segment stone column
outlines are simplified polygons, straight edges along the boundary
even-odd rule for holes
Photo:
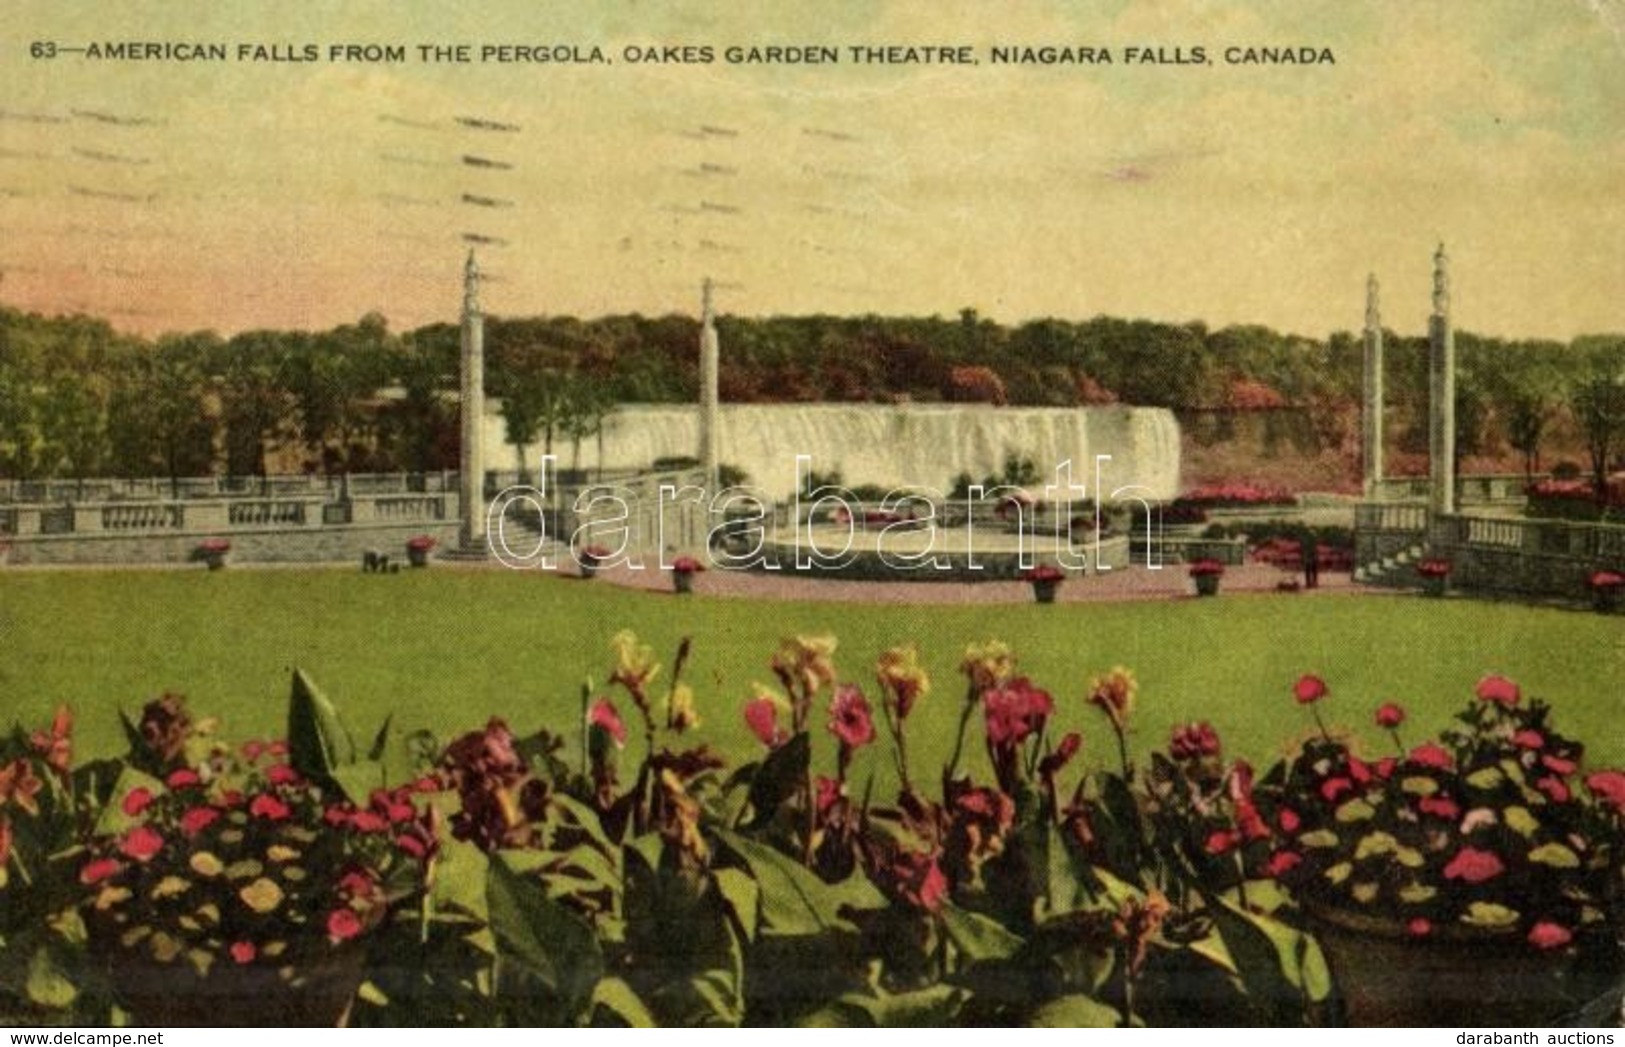
[[[1379,285],[1374,273],[1368,276],[1364,339],[1363,413],[1362,417],[1364,493],[1367,498],[1375,498],[1384,476],[1383,437],[1385,413],[1383,342],[1379,304]]]
[[[698,454],[709,493],[715,493],[719,485],[718,434],[719,410],[719,341],[715,327],[712,296],[714,283],[707,277],[702,284],[702,325],[700,345],[700,444]]]
[[[480,274],[474,254],[471,250],[465,265],[464,301],[461,321],[460,398],[461,426],[460,493],[461,541],[464,552],[486,553],[486,505],[483,495],[484,473],[483,439],[484,430],[483,343],[483,318],[478,299]]]
[[[1434,258],[1433,311],[1430,321],[1430,392],[1429,396],[1430,508],[1435,514],[1453,514],[1456,510],[1455,475],[1455,388],[1453,331],[1451,326],[1448,260],[1442,242]]]

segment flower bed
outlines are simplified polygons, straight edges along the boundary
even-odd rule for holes
[[[0,748],[0,872],[0,1013],[51,1013],[75,1024],[107,1024],[111,1002],[176,1024],[248,1013],[252,1021],[407,1025],[750,1024],[1122,1025],[1188,1023],[1191,992],[1202,992],[1204,1024],[1298,1024],[1339,1018],[1332,969],[1313,934],[1318,905],[1404,927],[1406,943],[1498,926],[1527,956],[1581,958],[1611,924],[1625,773],[1579,771],[1579,745],[1552,729],[1548,710],[1500,678],[1486,679],[1459,729],[1434,742],[1403,746],[1404,710],[1389,702],[1376,715],[1396,741],[1392,757],[1366,758],[1323,725],[1331,686],[1307,675],[1292,690],[1318,728],[1301,750],[1263,776],[1227,755],[1212,724],[1183,724],[1143,769],[1129,755],[1141,686],[1122,666],[1095,675],[1077,695],[1052,694],[997,640],[966,648],[955,681],[931,680],[910,645],[843,672],[833,636],[793,636],[774,651],[753,694],[718,698],[690,679],[691,643],[684,639],[667,665],[629,632],[612,639],[606,690],[582,689],[579,720],[564,733],[515,731],[500,714],[444,744],[383,729],[358,746],[337,709],[300,673],[290,699],[286,742],[229,745],[174,697],[151,702],[128,728],[130,751],[119,763],[73,769],[70,715]],[[733,767],[701,735],[706,721],[739,715],[756,751]],[[942,765],[918,766],[911,745],[922,714],[951,729],[952,753]],[[98,964],[115,973],[133,955],[149,974],[95,990]],[[173,1009],[150,993],[152,964],[165,974]],[[1433,1003],[1437,987],[1413,982],[1411,996]],[[1085,733],[1106,739],[1087,767]]]

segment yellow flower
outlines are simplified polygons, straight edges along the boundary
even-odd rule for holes
[[[263,877],[247,885],[239,891],[239,897],[248,908],[255,912],[263,915],[272,912],[280,906],[285,896],[281,888],[271,880]]]
[[[789,690],[793,682],[808,699],[835,680],[833,655],[837,647],[836,637],[827,634],[816,636],[799,636],[783,640],[773,659],[772,668]]]
[[[1102,709],[1119,732],[1123,730],[1132,711],[1137,693],[1137,683],[1132,672],[1118,665],[1105,675],[1092,678],[1089,686],[1090,692],[1088,700]]]
[[[677,684],[668,697],[668,721],[674,730],[680,733],[700,726],[701,721],[696,709],[693,691],[687,684]]]
[[[267,856],[272,862],[283,863],[299,858],[299,851],[285,845],[277,844],[269,847],[267,851]]]
[[[1015,661],[1011,648],[1002,641],[991,640],[984,643],[967,645],[960,669],[967,677],[976,691],[981,692],[1000,686],[1010,678],[1014,671]]]
[[[154,888],[151,894],[152,900],[161,900],[182,894],[191,888],[191,882],[178,876],[170,875],[164,877]]]
[[[883,692],[899,720],[906,718],[915,703],[929,693],[930,687],[929,677],[919,662],[918,650],[912,645],[891,648],[880,655],[876,667],[877,677]]]
[[[223,872],[225,867],[218,857],[207,851],[201,851],[193,854],[189,861],[190,868],[199,875],[208,878],[213,878],[218,876]]]

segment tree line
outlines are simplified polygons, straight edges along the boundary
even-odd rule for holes
[[[395,333],[377,313],[326,331],[249,330],[226,338],[206,331],[145,338],[116,331],[102,319],[45,316],[0,307],[0,474],[13,478],[262,474],[268,471],[425,471],[456,467],[459,329],[446,323]],[[1348,331],[1317,340],[1256,326],[1209,327],[1107,317],[999,324],[967,308],[954,317],[721,317],[721,395],[725,402],[853,402],[942,401],[1066,407],[1119,402],[1188,412],[1284,409],[1326,415],[1358,407],[1362,377],[1362,340]],[[590,320],[567,317],[489,318],[486,330],[487,391],[501,400],[508,443],[578,451],[619,403],[693,402],[698,396],[698,321],[687,316],[616,315]],[[1515,451],[1533,471],[1556,430],[1576,434],[1594,471],[1605,472],[1625,449],[1625,336],[1588,336],[1569,342],[1497,339],[1457,334],[1458,448],[1463,455]],[[1426,443],[1427,339],[1385,334],[1387,397],[1402,441]]]

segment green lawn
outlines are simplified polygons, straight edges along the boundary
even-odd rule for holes
[[[1120,664],[1133,668],[1141,683],[1135,738],[1141,751],[1164,744],[1172,723],[1210,719],[1234,751],[1264,765],[1310,725],[1289,692],[1300,672],[1319,672],[1333,689],[1323,708],[1330,723],[1357,728],[1375,752],[1388,745],[1369,721],[1380,701],[1395,699],[1410,709],[1409,739],[1442,726],[1485,672],[1502,672],[1557,706],[1556,725],[1591,745],[1591,765],[1625,761],[1618,716],[1625,674],[1625,622],[1586,613],[1463,600],[1432,601],[1410,596],[1239,596],[1151,603],[932,607],[775,603],[639,592],[543,574],[440,569],[389,576],[363,575],[353,570],[0,572],[0,720],[39,721],[64,700],[79,712],[82,756],[114,754],[122,745],[114,708],[131,708],[167,689],[186,694],[197,712],[219,715],[233,738],[279,734],[290,669],[303,666],[338,703],[359,735],[393,712],[398,727],[428,727],[443,736],[503,714],[517,730],[576,725],[580,680],[607,676],[609,637],[631,627],[667,659],[685,633],[696,640],[690,678],[700,699],[704,738],[742,758],[756,750],[738,715],[752,681],[773,682],[767,663],[780,637],[798,632],[834,632],[843,676],[869,685],[874,655],[893,642],[918,642],[936,686],[920,708],[911,739],[923,772],[943,759],[963,692],[955,668],[966,642],[997,637],[1016,645],[1023,669],[1056,695],[1062,729],[1083,728],[1088,755],[1103,760],[1112,751],[1102,719],[1082,701],[1088,675]]]

